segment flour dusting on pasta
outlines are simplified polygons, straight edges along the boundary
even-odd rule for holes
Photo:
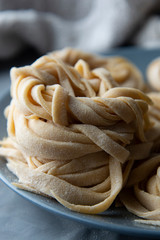
[[[91,214],[96,214],[107,210],[118,197],[128,210],[140,217],[152,220],[160,220],[160,118],[160,97],[159,88],[155,89],[155,77],[153,81],[154,90],[145,83],[142,75],[138,68],[126,59],[119,57],[100,57],[73,49],[68,48],[60,51],[56,51],[41,57],[31,65],[11,69],[11,95],[12,99],[9,106],[5,110],[5,115],[7,119],[7,125],[8,137],[1,140],[0,155],[7,159],[7,167],[18,177],[18,181],[12,184],[22,189],[54,198],[66,207],[74,211]],[[152,74],[150,70],[149,75],[150,86],[152,84]]]

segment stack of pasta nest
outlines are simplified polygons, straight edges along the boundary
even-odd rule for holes
[[[54,198],[69,209],[83,213],[95,214],[107,210],[117,197],[128,210],[141,217],[154,220],[160,220],[160,157],[159,153],[160,139],[160,95],[157,88],[160,81],[160,76],[155,63],[151,65],[148,71],[149,80],[155,89],[154,91],[144,83],[143,78],[138,68],[126,59],[119,57],[100,57],[73,49],[64,49],[43,56],[29,66],[11,69],[11,95],[12,99],[9,106],[5,110],[5,115],[7,119],[7,125],[8,137],[1,141],[0,155],[4,156],[7,160],[7,167],[18,177],[18,181],[13,185],[23,189]]]

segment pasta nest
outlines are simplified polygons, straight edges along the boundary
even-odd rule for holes
[[[11,93],[12,99],[10,104],[5,111],[7,121],[8,137],[1,142],[0,154],[6,157],[8,161],[7,166],[18,178],[20,182],[14,183],[17,187],[34,192],[52,197],[56,199],[65,206],[75,211],[93,214],[101,212],[109,208],[126,183],[134,161],[144,159],[149,156],[153,145],[153,138],[149,141],[146,134],[151,127],[150,120],[148,116],[148,106],[153,103],[148,96],[141,91],[145,89],[142,76],[137,68],[127,60],[117,57],[100,58],[71,49],[67,49],[51,53],[40,58],[29,66],[11,69]]]
[[[128,180],[128,184],[129,190],[128,189],[124,191],[121,195],[121,199],[123,203],[129,211],[141,217],[150,220],[138,220],[138,221],[143,223],[159,225],[160,215],[160,160],[160,156],[158,155],[148,159],[133,169]],[[142,173],[143,170],[143,175]]]

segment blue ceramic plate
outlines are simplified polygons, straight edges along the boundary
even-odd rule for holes
[[[16,177],[6,168],[6,160],[1,158],[0,165],[0,178],[6,185],[17,193],[31,202],[54,214],[58,214],[71,219],[83,222],[91,226],[116,232],[123,234],[135,235],[140,236],[156,237],[160,238],[160,227],[147,226],[142,224],[139,224],[134,221],[137,217],[128,212],[123,208],[111,208],[103,213],[102,214],[94,215],[80,214],[69,210],[61,205],[56,201],[48,198],[31,193],[26,191],[20,190],[12,186],[11,182],[15,181]],[[131,48],[127,49],[121,49],[110,52],[109,55],[121,55],[128,58],[132,61],[141,69],[144,75],[148,63],[156,57],[160,56],[160,49],[156,50],[146,50],[140,49]],[[9,104],[10,100],[9,91],[7,93],[0,97],[0,139],[7,135],[6,132],[6,121],[3,115],[3,111],[5,107]]]

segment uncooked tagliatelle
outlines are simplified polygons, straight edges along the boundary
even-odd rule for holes
[[[153,141],[152,152],[151,157],[142,161],[138,164],[135,164],[130,173],[127,183],[126,188],[121,192],[120,197],[122,202],[129,211],[142,218],[144,218],[143,220],[139,219],[135,221],[141,223],[150,224],[160,226],[160,91],[160,60],[159,58],[153,61],[152,61],[147,70],[147,75],[148,81],[150,85],[150,89],[154,89],[154,91],[150,91],[147,95],[152,99],[153,104],[149,106],[149,110],[148,112],[151,124],[153,124],[152,128],[146,132],[146,136],[148,140]]]
[[[13,184],[19,188],[54,198],[66,207],[76,212],[95,214],[107,210],[119,195],[122,202],[129,210],[141,217],[150,218],[141,211],[137,212],[135,206],[128,207],[128,192],[132,191],[131,201],[136,204],[133,189],[139,194],[141,181],[148,183],[148,176],[153,173],[154,179],[149,180],[149,185],[160,186],[158,181],[159,171],[155,175],[155,168],[158,167],[160,157],[158,153],[160,140],[159,120],[156,114],[159,101],[154,92],[145,93],[147,88],[140,71],[129,61],[120,57],[99,57],[73,49],[66,49],[59,51],[53,52],[40,58],[29,66],[11,69],[11,95],[12,99],[5,111],[7,122],[8,137],[1,141],[0,155],[7,158],[7,167],[18,177],[18,181]],[[153,190],[157,197],[159,190]],[[142,178],[141,173],[144,168],[145,173]],[[158,204],[154,208],[154,212],[158,208]]]

